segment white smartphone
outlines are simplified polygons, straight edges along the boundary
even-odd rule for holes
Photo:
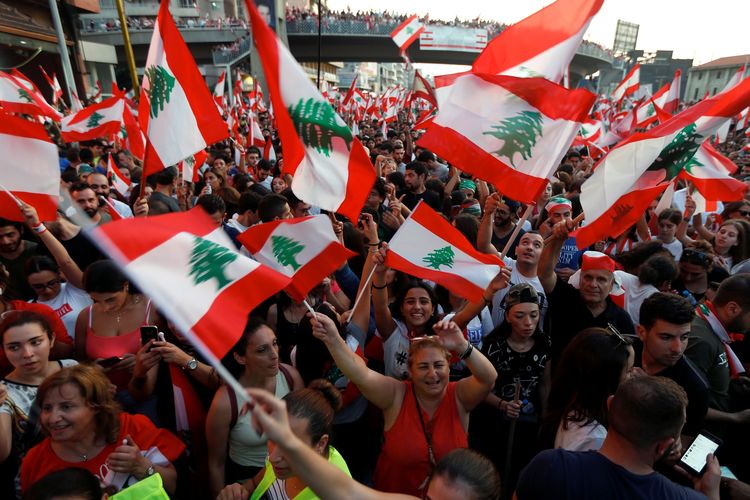
[[[713,454],[721,444],[721,440],[703,431],[702,431],[691,444],[681,458],[679,464],[691,474],[695,476],[701,476],[705,471],[706,465],[706,458],[709,453]]]

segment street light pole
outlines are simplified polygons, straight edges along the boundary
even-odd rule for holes
[[[139,83],[135,64],[134,55],[128,31],[124,7],[123,0],[115,0],[121,27],[121,31],[123,38],[125,54],[131,79],[134,97],[138,97],[140,93]]]
[[[62,67],[65,78],[65,88],[68,99],[71,105],[75,102],[73,99],[74,90],[76,87],[71,64],[59,13],[57,4],[57,0],[49,0],[50,10],[52,19],[56,34]]]

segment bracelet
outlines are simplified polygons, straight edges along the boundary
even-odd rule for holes
[[[467,348],[464,352],[464,353],[460,355],[460,360],[464,360],[468,358],[472,353],[474,349],[473,345],[470,342]]]
[[[377,290],[382,290],[386,288],[387,287],[387,283],[382,285],[383,286],[378,286],[373,283],[371,287]]]
[[[40,222],[38,225],[34,226],[31,227],[32,230],[38,234],[41,234],[47,230],[46,226],[42,223]]]
[[[379,247],[382,242],[383,241],[379,241],[375,243],[368,243],[365,245],[369,246],[374,247]]]

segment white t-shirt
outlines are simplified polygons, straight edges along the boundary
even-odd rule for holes
[[[241,233],[248,229],[248,227],[243,225],[244,224],[239,223],[238,218],[239,214],[234,214],[232,218],[226,222],[226,225],[232,228],[237,230]]]
[[[61,290],[59,294],[50,301],[37,300],[37,303],[49,306],[57,315],[62,321],[67,331],[71,338],[75,339],[75,325],[79,312],[94,303],[86,292],[77,288],[69,283],[61,283]]]
[[[638,277],[623,271],[616,270],[615,273],[622,287],[625,291],[624,300],[624,309],[630,316],[634,324],[638,324],[640,308],[645,299],[659,291],[657,288],[649,284],[643,284],[639,281]]]
[[[511,277],[507,287],[503,288],[493,296],[492,305],[492,313],[493,327],[496,328],[504,322],[505,304],[505,298],[510,288],[514,285],[521,283],[528,283],[536,290],[540,300],[540,324],[543,326],[548,306],[543,287],[537,276],[531,277],[524,276],[517,270],[516,261],[507,257],[504,260],[505,264],[511,269]]]
[[[409,348],[408,329],[404,323],[394,318],[393,320],[396,326],[388,339],[383,342],[384,352],[385,375],[401,380],[405,380],[408,376],[408,356]]]
[[[607,429],[595,420],[586,425],[568,421],[567,429],[563,429],[561,422],[556,435],[554,447],[564,449],[570,451],[580,451],[599,450],[601,447],[607,435]]]

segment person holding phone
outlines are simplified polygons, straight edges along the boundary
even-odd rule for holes
[[[518,500],[529,500],[550,498],[583,500],[604,498],[611,499],[657,498],[661,500],[706,498],[718,500],[721,476],[719,462],[713,454],[707,454],[703,459],[707,466],[702,476],[692,476],[693,489],[674,483],[654,470],[654,464],[680,445],[680,434],[685,421],[686,393],[678,384],[667,378],[644,375],[630,378],[621,384],[615,394],[608,401],[609,430],[600,451],[573,452],[560,449],[546,450],[537,455],[521,473],[515,496]]]

